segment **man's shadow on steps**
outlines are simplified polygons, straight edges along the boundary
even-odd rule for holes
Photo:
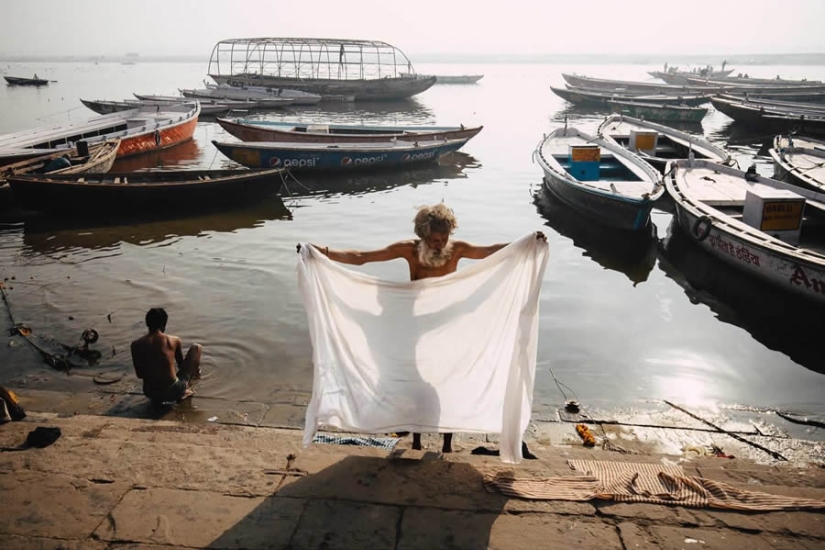
[[[372,549],[435,548],[488,549],[493,524],[503,510],[508,499],[500,494],[486,492],[481,473],[470,464],[427,459],[388,458],[365,456],[349,456],[317,472],[302,477],[287,475],[276,491],[244,518],[209,544],[209,548],[368,548]],[[302,466],[300,458],[295,466]]]

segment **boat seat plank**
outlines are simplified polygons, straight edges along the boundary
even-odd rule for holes
[[[681,186],[695,199],[710,205],[733,206],[744,204],[747,189],[739,183],[738,178],[725,174],[718,173],[708,169],[693,169],[691,179],[686,182],[684,178],[684,172],[678,175]]]

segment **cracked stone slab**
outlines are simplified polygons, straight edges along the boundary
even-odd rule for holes
[[[268,409],[260,420],[258,424],[262,426],[273,427],[286,427],[299,429],[303,430],[305,424],[306,410],[306,406],[302,406],[291,404],[275,403],[270,405]]]
[[[0,520],[0,533],[7,535],[19,535],[27,537],[50,537],[62,539],[84,539],[90,536],[128,489],[128,485],[121,483],[98,484],[67,476],[32,472],[0,473],[0,493],[4,505]]]
[[[406,508],[403,515],[398,550],[427,550],[436,548],[511,550],[532,550],[542,548],[573,548],[585,550],[623,550],[618,534],[613,526],[605,522],[560,516],[540,514],[503,515],[417,508]]]
[[[673,549],[698,550],[712,549],[729,550],[812,550],[822,548],[822,541],[769,534],[756,534],[708,528],[657,526],[642,526],[632,523],[620,523],[618,527],[625,549]]]
[[[69,540],[29,536],[8,535],[4,535],[2,542],[4,548],[19,550],[53,550],[57,549],[64,550],[108,550],[108,544],[88,538],[76,540]],[[164,550],[170,550],[167,546]]]
[[[228,496],[202,491],[187,491],[171,489],[130,490],[110,515],[110,519],[102,524],[94,534],[100,539],[112,542],[125,541],[147,544],[230,549],[286,548],[305,505],[302,500],[258,497],[252,498]]]
[[[401,513],[400,507],[333,501],[309,501],[291,542],[291,548],[321,548],[329,550],[345,550],[363,548],[374,550],[393,550],[396,542],[396,532]]]
[[[132,485],[200,490],[247,495],[255,494],[264,496],[272,493],[280,483],[282,476],[268,473],[282,469],[287,465],[287,452],[246,449],[240,454],[237,449],[223,447],[185,445],[144,441],[96,439],[63,438],[49,448],[13,453],[0,453],[0,471],[20,468],[52,474],[72,476],[88,479],[115,480]],[[158,460],[167,460],[170,467],[158,467]]]
[[[496,511],[502,510],[507,499],[504,495],[489,493],[483,488],[482,473],[470,464],[439,461],[428,461],[361,456],[331,455],[325,457],[321,455],[318,460],[325,458],[332,461],[330,465],[320,470],[310,470],[310,475],[299,478],[286,478],[277,495],[313,499],[335,499],[343,497],[351,501],[400,506],[434,506],[471,510]],[[300,456],[294,467],[301,468]]]

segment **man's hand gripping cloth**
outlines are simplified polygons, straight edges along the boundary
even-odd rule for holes
[[[500,433],[501,460],[512,463],[521,461],[522,435],[530,420],[536,362],[540,287],[548,257],[548,245],[530,233],[485,259],[447,276],[410,282],[391,282],[350,270],[328,259],[323,252],[305,244],[300,247],[298,266],[299,287],[306,307],[313,350],[314,374],[312,396],[307,410],[304,445],[309,445],[319,427],[326,425],[357,433],[440,432]]]

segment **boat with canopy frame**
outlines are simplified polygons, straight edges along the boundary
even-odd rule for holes
[[[404,99],[425,91],[436,82],[435,76],[415,76],[411,60],[399,49],[382,41],[323,38],[243,38],[222,40],[215,45],[210,58],[208,74],[216,83],[237,86],[258,86],[299,90],[319,94],[326,100],[358,101],[391,100]]]

